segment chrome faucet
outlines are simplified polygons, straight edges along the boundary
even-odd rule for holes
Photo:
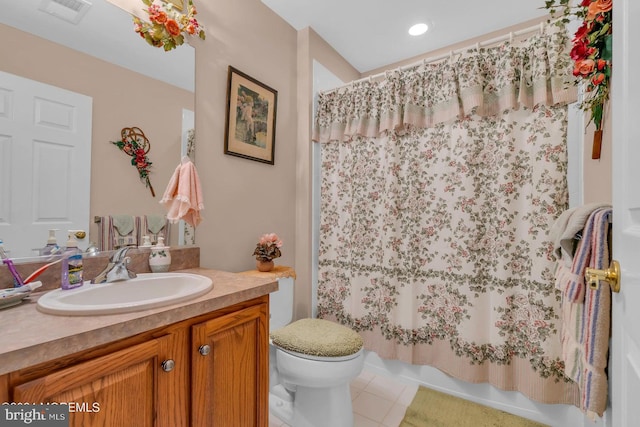
[[[127,266],[130,261],[130,257],[126,256],[127,251],[132,248],[130,246],[126,246],[117,250],[111,257],[108,264],[103,271],[96,276],[91,282],[94,284],[98,283],[122,281],[135,278],[137,276],[135,272],[128,270]]]

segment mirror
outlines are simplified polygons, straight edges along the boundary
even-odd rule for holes
[[[80,247],[85,248],[92,242],[97,242],[98,227],[93,217],[121,214],[140,215],[165,213],[159,201],[170,178],[181,157],[189,126],[184,126],[184,116],[193,120],[195,80],[194,49],[186,43],[169,52],[149,46],[134,30],[131,14],[105,0],[21,0],[5,4],[0,19],[0,36],[11,42],[0,48],[0,70],[19,76],[89,96],[93,99],[91,127],[91,175],[84,178],[90,181],[90,206],[86,238],[80,241]],[[150,177],[156,193],[154,198],[139,179],[136,168],[130,165],[131,159],[110,143],[119,139],[121,128],[140,127],[150,139],[152,147],[148,157],[153,163]],[[69,227],[63,223],[56,227],[58,244],[64,245]],[[47,243],[46,233],[29,242],[29,248],[41,248]],[[178,242],[178,226],[172,226],[170,242],[174,247]],[[11,257],[33,257],[36,253],[12,253]],[[12,244],[4,236],[0,236],[9,250]]]

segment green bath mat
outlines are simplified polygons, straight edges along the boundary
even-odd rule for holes
[[[420,386],[399,427],[550,427],[543,424],[536,422],[505,412]]]

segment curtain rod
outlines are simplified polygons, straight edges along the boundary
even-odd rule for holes
[[[488,46],[508,40],[513,41],[514,37],[520,36],[531,33],[538,32],[543,33],[546,26],[546,22],[542,20],[539,24],[506,34],[487,40],[483,41],[461,48],[450,51],[433,57],[423,59],[398,68],[398,69],[402,71],[416,67],[422,64],[433,63],[464,52],[472,48],[478,48]],[[329,93],[362,81],[376,79],[385,76],[388,70],[372,75],[351,81],[341,86],[323,91],[320,93]]]

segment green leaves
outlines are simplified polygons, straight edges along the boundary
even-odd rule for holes
[[[601,58],[607,61],[611,62],[612,60],[612,34],[608,34],[604,36],[604,45],[600,53]]]

